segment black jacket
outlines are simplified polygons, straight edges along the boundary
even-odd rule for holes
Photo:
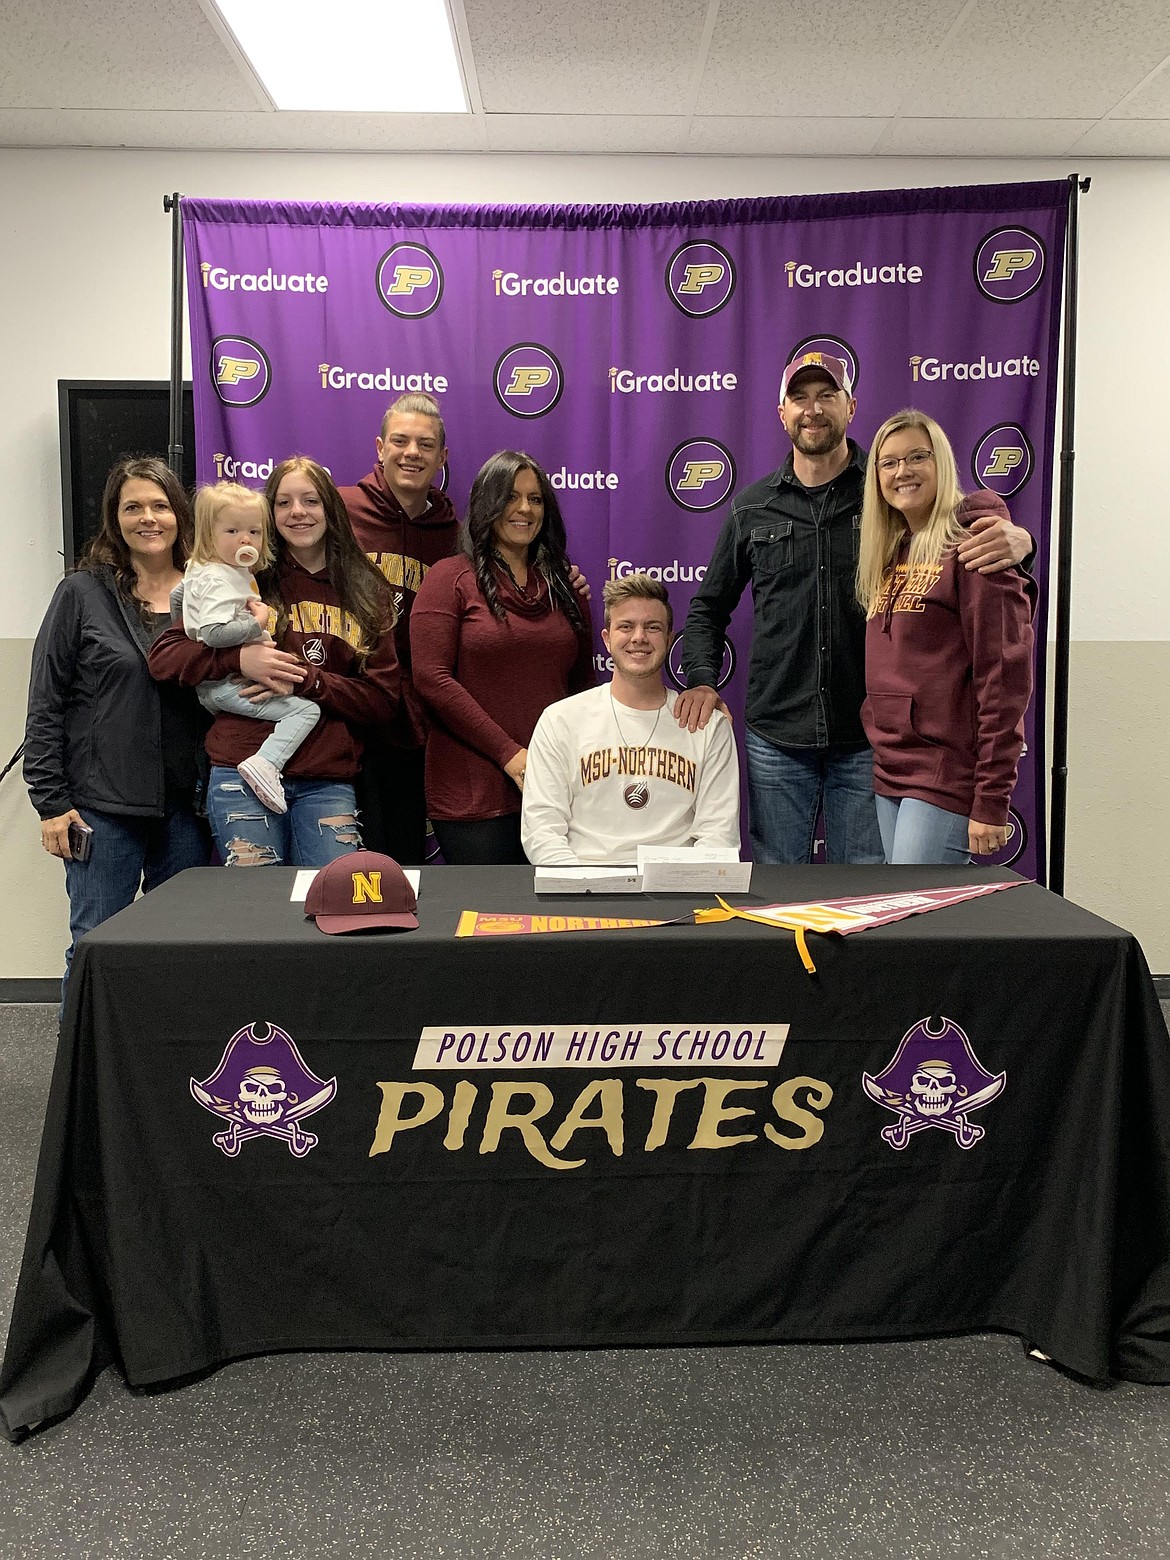
[[[865,453],[850,439],[850,463],[832,482],[810,492],[795,479],[792,456],[781,469],[736,495],[705,575],[691,602],[683,637],[683,663],[688,686],[715,685],[722,660],[725,630],[747,584],[751,582],[754,608],[745,715],[748,726],[773,745],[800,748],[866,744],[859,711],[865,695],[865,620],[854,594],[865,469]]]
[[[113,814],[162,817],[166,806],[160,689],[148,672],[146,657],[152,637],[133,607],[122,599],[110,571],[79,571],[63,579],[54,595],[33,648],[23,770],[31,801],[42,819],[61,816],[71,808],[90,806]],[[170,724],[172,732],[181,732],[182,752],[171,757],[190,777],[190,792],[196,789],[203,724],[194,695],[182,690],[180,718]]]

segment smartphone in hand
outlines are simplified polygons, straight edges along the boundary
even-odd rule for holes
[[[83,862],[89,859],[92,850],[93,832],[92,828],[82,823],[70,822],[68,829],[68,843],[72,858],[76,861]]]

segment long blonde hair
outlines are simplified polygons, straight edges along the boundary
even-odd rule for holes
[[[890,435],[910,428],[922,430],[934,454],[938,493],[927,526],[910,536],[909,566],[934,565],[965,535],[956,515],[964,498],[953,449],[943,429],[929,415],[909,407],[888,418],[876,432],[869,454],[864,490],[856,589],[857,598],[869,618],[875,612],[886,576],[909,528],[900,512],[890,507],[882,495],[877,469],[881,449]]]
[[[194,542],[191,552],[192,562],[200,564],[220,562],[215,542],[214,527],[220,513],[230,505],[258,511],[263,529],[263,540],[255,569],[264,569],[271,564],[273,557],[273,528],[271,510],[264,493],[230,481],[202,486],[197,490],[194,505]]]

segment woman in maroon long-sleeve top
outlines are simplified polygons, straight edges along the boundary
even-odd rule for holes
[[[991,492],[961,493],[953,450],[940,425],[920,411],[906,410],[887,420],[875,436],[868,463],[859,548],[858,597],[867,615],[865,728],[874,751],[874,780],[879,824],[887,861],[894,863],[964,863],[1002,848],[1008,836],[1008,809],[1024,739],[1024,717],[1031,695],[1035,582],[1016,568],[985,574],[963,568],[955,550],[971,521],[983,515],[1007,516],[1002,500]]]
[[[593,684],[589,612],[570,584],[564,525],[554,489],[540,466],[526,454],[505,450],[487,460],[472,486],[461,554],[434,564],[422,583],[412,611],[410,633],[414,681],[433,718],[426,751],[426,794],[429,814],[446,861],[451,864],[524,864],[519,825],[527,747],[539,716],[548,705]]]

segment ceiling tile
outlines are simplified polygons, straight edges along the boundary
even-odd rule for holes
[[[1111,119],[1102,121],[1091,128],[1072,150],[1077,157],[1107,156],[1146,158],[1170,158],[1170,122]]]
[[[698,99],[698,112],[707,115],[747,114],[818,117],[887,117],[898,109],[912,64],[921,64],[961,8],[962,0],[839,0],[829,5],[778,8],[774,0],[722,0]]]
[[[819,156],[864,155],[872,150],[888,121],[880,118],[779,118],[716,116],[702,116],[692,120],[685,151],[694,154]]]
[[[666,7],[655,0],[591,0],[586,4],[569,5],[552,0],[463,0],[483,105],[486,113],[619,115],[639,110],[660,116],[689,111],[689,88],[706,20],[707,0],[672,0]]]
[[[979,0],[950,37],[934,68],[906,96],[902,112],[912,117],[1039,118],[1101,117],[1170,53],[1170,9],[1163,0]]]
[[[255,93],[195,0],[170,0],[163,6],[152,0],[5,0],[3,16],[4,49],[0,54],[0,104],[7,108],[45,108],[251,110],[260,106]]]
[[[488,148],[493,151],[522,151],[568,153],[672,153],[680,150],[687,128],[687,118],[679,116],[646,116],[512,115],[490,114],[486,116]]]
[[[958,119],[902,118],[892,123],[874,149],[879,155],[917,155],[930,156],[1029,157],[1063,155],[1094,122],[1090,119]]]
[[[695,117],[690,119],[692,85],[712,0],[592,0],[573,6],[548,0],[461,0],[487,117],[278,113],[267,112],[195,0],[4,0],[0,75],[0,143],[7,145],[376,152],[497,152],[757,156],[1170,156],[1170,7],[1165,0],[938,0],[846,0],[802,14],[769,0],[719,0]]]
[[[1170,62],[1130,99],[1113,111],[1113,117],[1121,119],[1170,119]]]
[[[378,115],[298,112],[233,114],[135,112],[35,110],[0,110],[0,145],[30,147],[132,147],[195,150],[268,150],[373,152],[422,151],[449,152],[482,150],[482,124],[468,115]]]

